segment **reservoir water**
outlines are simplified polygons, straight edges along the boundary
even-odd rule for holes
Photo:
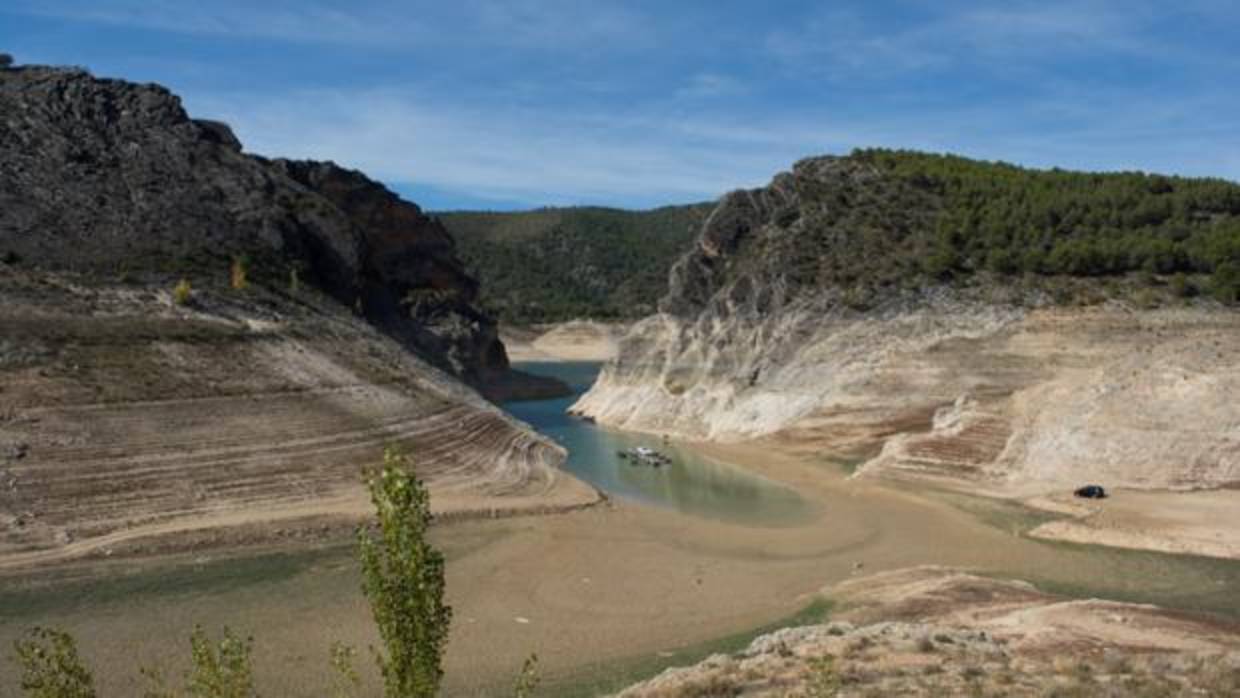
[[[563,446],[569,451],[565,469],[611,496],[672,509],[686,514],[758,526],[779,526],[805,521],[813,512],[812,507],[790,488],[710,458],[678,444],[663,442],[661,437],[608,430],[567,414],[567,410],[593,383],[602,365],[597,362],[522,362],[514,366],[525,372],[558,378],[573,387],[573,394],[565,398],[507,403],[505,409]],[[619,457],[616,452],[637,446],[646,446],[671,456],[670,464],[659,467],[633,464]]]

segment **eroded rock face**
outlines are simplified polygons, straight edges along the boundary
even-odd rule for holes
[[[674,266],[661,313],[639,322],[620,343],[617,356],[573,409],[603,423],[629,429],[724,441],[771,436],[808,451],[850,454],[865,461],[860,474],[934,479],[998,493],[1035,494],[1095,482],[1143,488],[1216,487],[1240,481],[1240,414],[1231,398],[1240,387],[1240,320],[1234,312],[1207,306],[1138,310],[1118,301],[1089,308],[1060,308],[1036,298],[1009,296],[1001,284],[891,288],[859,300],[851,287],[817,281],[803,273],[806,261],[836,245],[865,245],[865,237],[831,225],[832,208],[863,197],[867,187],[889,187],[864,167],[846,159],[805,160],[764,189],[725,196],[703,228],[697,247]]]
[[[295,271],[303,282],[319,287],[428,360],[479,387],[504,377],[509,365],[493,321],[474,305],[478,287],[456,257],[453,241],[441,225],[366,176],[329,163],[274,161],[247,155],[229,128],[222,123],[189,118],[176,95],[159,86],[96,78],[81,70],[26,67],[0,72],[0,255],[23,267],[93,274],[109,280],[137,277],[162,283],[184,276],[197,286],[226,284],[232,258],[246,257],[254,280],[283,288]]]
[[[454,240],[439,221],[423,214],[419,208],[356,171],[345,169],[328,162],[275,160],[272,165],[288,174],[290,178],[327,199],[342,212],[361,234],[363,251],[360,296],[362,311],[370,321],[428,356],[438,357],[450,371],[480,386],[499,380],[510,367],[494,321],[477,308],[478,282],[469,276],[456,254]]]
[[[816,286],[801,272],[799,260],[813,252],[802,248],[822,245],[808,220],[824,216],[821,189],[851,190],[866,186],[874,174],[847,159],[822,158],[800,162],[791,173],[780,174],[766,189],[737,192],[724,197],[703,227],[697,247],[672,268],[669,293],[660,305],[661,313],[638,323],[620,344],[617,358],[605,368],[597,385],[574,408],[624,428],[676,433],[692,437],[728,440],[758,436],[784,429],[832,401],[857,396],[877,365],[895,354],[920,352],[939,342],[999,331],[1022,313],[1014,308],[997,308],[947,294],[915,300],[896,294],[883,306],[863,313],[851,307],[847,289]],[[907,381],[924,382],[920,376],[909,375]]]
[[[290,304],[277,291],[257,286],[242,295],[227,289],[196,289],[192,304],[173,304],[168,289],[102,282],[76,274],[17,270],[0,276],[0,574],[87,558],[161,555],[171,551],[217,549],[330,537],[344,533],[374,514],[358,473],[379,463],[387,446],[404,448],[430,491],[435,514],[451,518],[567,510],[594,503],[598,494],[561,470],[564,449],[523,425],[454,378],[432,366],[324,294],[304,288]]]

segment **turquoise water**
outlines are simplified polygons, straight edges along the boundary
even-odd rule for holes
[[[505,406],[512,414],[558,442],[568,450],[566,469],[611,496],[668,508],[691,515],[761,526],[787,525],[806,520],[812,513],[810,506],[793,490],[672,443],[663,443],[659,437],[607,430],[569,415],[565,412],[593,382],[602,364],[595,362],[522,362],[514,367],[530,373],[558,378],[573,387],[574,395],[565,398],[510,403]],[[672,457],[671,464],[657,468],[646,465],[632,465],[616,456],[617,451],[641,445],[648,446]]]

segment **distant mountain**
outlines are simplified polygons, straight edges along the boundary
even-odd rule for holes
[[[481,212],[450,212],[437,215],[457,241],[459,253],[472,273],[484,282],[480,302],[489,311],[514,324],[561,321],[575,318],[634,319],[653,312],[657,300],[667,291],[667,274],[672,263],[687,250],[714,203],[706,203],[638,211],[588,207],[543,209],[511,213]]]

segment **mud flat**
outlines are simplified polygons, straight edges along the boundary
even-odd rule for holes
[[[704,452],[793,487],[816,506],[817,516],[786,526],[746,526],[620,502],[560,515],[500,520],[470,520],[437,527],[433,536],[448,554],[448,589],[456,613],[447,666],[448,695],[479,695],[508,685],[528,652],[540,654],[549,692],[573,694],[587,686],[616,689],[642,677],[631,672],[696,661],[695,647],[789,617],[818,599],[821,586],[884,571],[926,564],[945,565],[1027,580],[1063,593],[1163,604],[1175,608],[1234,613],[1240,563],[1048,543],[1024,537],[1005,522],[987,521],[961,507],[870,481],[848,480],[838,463],[789,454],[769,444],[703,447]],[[139,687],[132,659],[176,668],[183,659],[186,634],[195,622],[230,626],[256,635],[260,689],[271,695],[318,695],[330,677],[325,654],[333,638],[363,647],[375,640],[348,545],[309,553],[304,541],[290,541],[268,557],[221,561],[207,553],[182,559],[172,569],[155,562],[103,561],[79,573],[90,581],[76,586],[44,576],[8,577],[0,601],[0,644],[35,622],[69,628],[81,638],[85,656],[100,667],[104,695],[129,695]],[[61,568],[58,577],[79,575]]]

